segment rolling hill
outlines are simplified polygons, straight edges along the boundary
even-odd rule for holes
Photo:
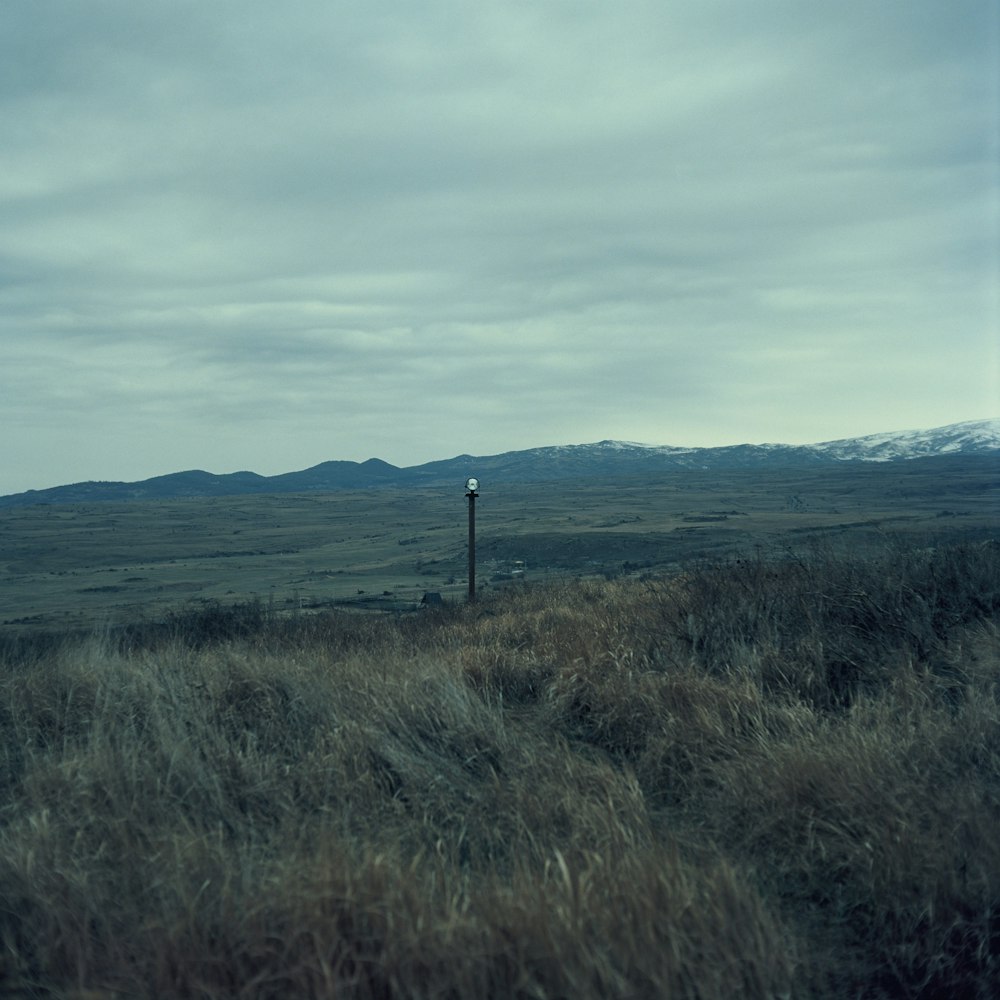
[[[460,483],[472,473],[483,482],[532,483],[649,475],[685,470],[697,471],[818,467],[849,462],[897,462],[948,455],[1000,455],[1000,418],[952,424],[929,430],[892,432],[807,445],[749,444],[703,448],[657,446],[611,440],[596,443],[535,448],[485,456],[463,455],[410,467],[397,467],[374,457],[363,462],[328,461],[300,471],[266,477],[247,470],[223,475],[194,469],[135,482],[91,481],[1,496],[0,507],[87,502],[321,492],[388,487],[429,486]]]

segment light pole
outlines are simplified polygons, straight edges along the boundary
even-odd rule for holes
[[[475,501],[478,496],[479,480],[470,476],[466,483],[467,496],[469,503],[468,569],[468,600],[471,604],[476,601],[475,567]]]

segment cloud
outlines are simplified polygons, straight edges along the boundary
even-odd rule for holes
[[[136,478],[187,466],[279,472],[332,458],[382,457],[404,465],[449,455],[614,437],[683,444],[822,439],[985,416],[996,410],[997,232],[997,12],[983,0],[893,5],[762,2],[574,4],[338,3],[79,3],[7,4],[0,27],[0,416],[19,433],[0,475],[0,493],[85,478]]]

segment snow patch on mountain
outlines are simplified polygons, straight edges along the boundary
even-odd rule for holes
[[[894,461],[939,455],[1000,450],[1000,418],[963,422],[928,430],[914,430],[875,434],[854,438],[830,441],[808,446],[813,451],[838,460]]]
[[[583,451],[606,453],[642,452],[651,455],[677,456],[711,452],[721,453],[738,449],[751,449],[758,453],[776,453],[796,451],[828,460],[886,462],[939,455],[986,452],[1000,450],[1000,418],[963,422],[932,429],[887,432],[852,438],[840,439],[805,445],[792,445],[777,443],[749,444],[710,448],[700,448],[654,445],[631,441],[605,440],[591,444],[563,446],[557,450],[564,452]]]
[[[638,442],[615,440],[604,440],[594,444],[577,446],[578,447],[616,452],[640,451],[672,455],[689,453],[696,450],[692,448],[662,445],[654,445]]]

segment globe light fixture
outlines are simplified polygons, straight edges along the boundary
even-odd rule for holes
[[[466,487],[468,491],[473,493],[477,491],[479,487],[479,480],[473,477],[467,478]]]

